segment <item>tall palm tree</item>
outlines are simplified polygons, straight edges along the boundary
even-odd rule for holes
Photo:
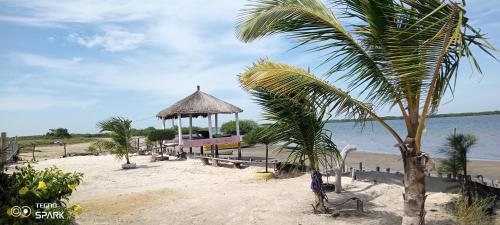
[[[105,131],[110,132],[111,137],[114,143],[112,150],[116,157],[120,159],[125,158],[126,160],[126,164],[131,164],[129,158],[129,152],[132,148],[132,138],[131,125],[132,121],[121,117],[113,117],[107,120],[99,122],[97,125],[101,132]]]
[[[463,57],[468,58],[474,68],[481,72],[480,68],[471,52],[470,46],[478,47],[493,57],[491,51],[496,51],[475,28],[469,25],[465,12],[465,0],[460,3],[449,0],[332,0],[333,5],[341,9],[342,16],[351,18],[352,27],[346,27],[321,0],[257,0],[242,11],[237,28],[237,35],[243,42],[250,42],[262,37],[282,33],[298,42],[298,46],[309,46],[311,51],[322,52],[325,58],[320,64],[328,67],[325,79],[338,74],[336,81],[346,81],[349,85],[345,91],[322,79],[317,77],[302,69],[265,60],[248,69],[241,75],[240,80],[243,87],[250,89],[261,87],[278,94],[287,94],[292,93],[309,96],[321,97],[331,111],[364,121],[369,118],[376,120],[394,137],[403,159],[405,175],[404,180],[405,192],[402,224],[424,224],[425,184],[424,170],[428,158],[421,146],[423,132],[428,115],[437,111],[441,100],[447,91],[454,91],[459,65]],[[387,107],[400,109],[406,128],[406,137],[399,134],[376,114],[376,108]],[[349,94],[354,90],[360,93],[358,100]]]
[[[337,149],[324,127],[327,114],[325,108],[317,110],[317,103],[303,99],[297,101],[287,96],[279,96],[260,88],[250,91],[257,103],[263,108],[265,119],[274,122],[266,129],[273,132],[272,139],[285,142],[277,151],[283,150],[287,146],[293,144],[297,147],[292,148],[287,161],[294,164],[303,159],[307,160],[311,169],[311,188],[315,195],[316,199],[315,210],[321,213],[327,212],[324,202],[326,196],[322,190],[322,179],[319,170],[324,158],[325,154],[339,154]]]

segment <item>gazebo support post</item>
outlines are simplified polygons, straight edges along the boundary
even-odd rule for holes
[[[189,118],[189,140],[192,140],[192,116],[190,113]],[[193,154],[192,147],[189,147],[189,154],[193,155],[191,154]]]
[[[182,144],[182,133],[181,118],[181,114],[177,114],[177,118],[178,132],[178,141],[179,146],[183,145]],[[182,153],[182,147],[180,147],[180,149]]]
[[[212,125],[211,114],[208,114],[207,119],[208,117],[208,127],[209,135],[209,139],[212,139],[213,138],[212,129]],[[213,145],[210,145],[210,149],[212,156],[212,165],[216,166],[216,163],[214,158],[215,158],[213,150]]]
[[[217,136],[218,132],[218,115],[216,112],[215,117],[215,133]],[[219,156],[218,146],[219,145],[215,144],[215,157],[218,158]]]
[[[235,117],[236,129],[236,135],[237,135],[239,139],[238,144],[238,160],[241,160],[241,142],[239,126],[239,122],[238,113],[235,113]]]
[[[165,126],[165,118],[162,118],[162,129],[163,129],[167,128]]]

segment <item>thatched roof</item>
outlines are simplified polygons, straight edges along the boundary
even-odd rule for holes
[[[169,119],[177,117],[177,114],[181,114],[181,117],[189,117],[190,114],[194,117],[202,116],[205,117],[209,114],[213,114],[217,113],[224,114],[234,113],[243,111],[242,109],[231,104],[223,101],[211,95],[205,93],[201,91],[199,85],[197,91],[183,99],[177,102],[173,105],[159,112],[156,116],[159,118]]]

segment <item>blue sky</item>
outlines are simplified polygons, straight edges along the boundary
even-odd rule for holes
[[[115,115],[125,116],[135,121],[134,127],[160,126],[160,122],[153,117],[157,112],[194,91],[197,85],[201,85],[202,90],[243,108],[242,118],[259,119],[260,111],[247,94],[238,87],[237,75],[257,60],[265,57],[278,61],[305,67],[309,65],[313,68],[320,62],[314,55],[300,50],[288,51],[294,44],[281,37],[264,38],[251,44],[240,43],[234,36],[234,28],[238,12],[247,2],[243,0],[211,1],[130,1],[108,0],[62,1],[49,0],[39,1],[18,0],[6,1],[0,0],[0,30],[3,38],[0,44],[0,129],[11,135],[44,134],[49,128],[66,127],[72,132],[97,132],[95,124],[99,121]],[[473,111],[500,110],[499,76],[500,64],[482,54],[477,54],[483,68],[484,75],[473,74],[467,64],[463,64],[454,99],[447,97],[439,113]],[[474,0],[468,2],[468,14],[473,24],[489,35],[491,44],[500,47],[500,1],[486,1]],[[206,121],[201,119],[194,122],[204,127]],[[230,120],[233,116],[221,116],[221,121]],[[386,115],[395,114],[386,110],[379,113]],[[322,67],[312,71],[319,73]]]

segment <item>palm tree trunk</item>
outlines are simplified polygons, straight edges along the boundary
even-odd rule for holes
[[[403,214],[402,225],[425,225],[425,211],[424,209],[426,197],[425,194],[426,193],[425,186],[425,162],[423,157],[416,156],[414,149],[408,149],[413,151],[407,151],[403,158],[405,172],[404,177],[404,188],[405,192],[403,196],[404,198],[404,205]]]
[[[128,152],[128,148],[126,148],[125,156],[126,160],[126,164],[130,164]]]
[[[315,207],[315,213],[318,213],[323,214],[328,213],[328,211],[325,206],[324,203],[323,197],[321,192],[314,192],[316,200],[314,209]]]
[[[341,193],[342,188],[341,179],[342,169],[336,168],[335,171],[336,180],[335,183],[335,193]]]

